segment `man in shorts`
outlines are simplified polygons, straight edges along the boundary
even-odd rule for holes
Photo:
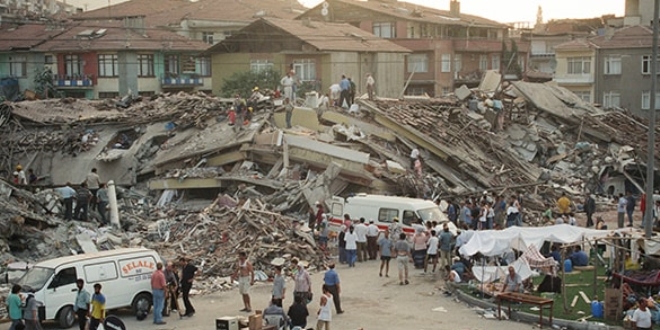
[[[438,254],[439,240],[436,234],[436,230],[431,230],[431,236],[427,242],[427,257],[425,261],[424,268],[424,273],[426,273],[428,268],[428,264],[431,263],[433,264],[432,272],[435,272],[438,261]]]
[[[246,312],[251,312],[251,306],[249,292],[250,286],[254,284],[254,270],[252,265],[247,259],[247,254],[242,251],[239,254],[236,270],[233,277],[238,279],[239,285],[239,291],[242,296],[244,305],[244,309],[239,311]]]
[[[389,237],[389,231],[385,231],[383,237],[378,240],[379,251],[381,262],[379,274],[382,278],[382,271],[385,266],[385,277],[389,277],[388,272],[389,274],[389,263],[391,259],[392,253],[393,244]]]
[[[408,276],[408,264],[410,259],[412,259],[411,250],[410,246],[406,240],[406,233],[399,233],[399,239],[394,245],[394,251],[396,255],[396,258],[399,274],[400,285],[409,285]]]

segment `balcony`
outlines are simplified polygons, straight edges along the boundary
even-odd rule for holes
[[[577,85],[594,84],[594,75],[590,74],[562,74],[560,75],[555,75],[554,79],[558,84],[565,85]]]
[[[93,75],[56,75],[54,81],[55,85],[59,88],[72,88],[83,89],[94,88],[95,82]]]
[[[162,76],[160,80],[162,88],[184,88],[188,87],[191,88],[199,86],[203,86],[204,80],[199,74],[193,73],[187,73],[179,74],[169,73]]]

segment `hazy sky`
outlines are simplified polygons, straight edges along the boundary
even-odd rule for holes
[[[517,22],[529,22],[534,24],[538,6],[542,6],[544,20],[563,18],[585,18],[596,17],[606,14],[615,14],[619,16],[623,16],[625,0],[461,0],[461,12],[480,16],[504,23]],[[107,6],[108,2],[115,4],[124,1],[120,0],[67,0],[68,3],[84,8],[86,4],[89,10],[101,7]],[[442,9],[448,9],[450,0],[406,0],[417,4]],[[324,0],[298,0],[306,6],[313,6]],[[158,0],[154,0],[154,6],[157,6]]]

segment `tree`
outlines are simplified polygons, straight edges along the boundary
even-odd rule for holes
[[[55,86],[54,81],[54,75],[52,71],[49,67],[42,67],[41,69],[37,68],[35,74],[36,72],[34,79],[35,91],[39,96],[44,98],[55,97],[62,97],[62,92],[58,91]]]
[[[235,73],[227,79],[224,79],[224,83],[220,90],[220,92],[223,97],[231,97],[238,93],[244,97],[250,95],[252,90],[255,86],[262,88],[268,88],[275,89],[279,84],[281,76],[279,72],[272,69],[268,69],[266,70],[262,70],[258,72],[251,71],[239,72]]]

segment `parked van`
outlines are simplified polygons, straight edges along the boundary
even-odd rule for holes
[[[90,294],[94,292],[93,285],[98,282],[103,286],[102,291],[107,296],[106,310],[131,307],[136,314],[138,310],[147,310],[151,308],[152,300],[150,279],[152,274],[156,269],[156,264],[162,260],[154,250],[139,248],[126,248],[87,254],[83,254],[58,258],[37,263],[25,273],[17,283],[22,286],[24,291],[34,290],[35,299],[41,302],[42,306],[39,310],[39,316],[41,320],[56,320],[61,328],[70,328],[75,323],[75,316],[73,306],[77,293],[76,281],[79,277],[85,280],[85,288]]]
[[[440,224],[449,223],[449,227],[451,232],[456,234],[457,228],[439,208],[436,204],[428,200],[394,196],[359,194],[358,195],[344,199],[340,197],[333,197],[330,207],[331,219],[331,226],[338,227],[343,224],[343,215],[348,213],[353,221],[363,217],[367,222],[373,219],[375,223],[381,231],[388,229],[394,218],[398,218],[403,227],[404,232],[409,235],[415,234],[412,225],[420,220],[424,223],[428,221],[436,221]]]

